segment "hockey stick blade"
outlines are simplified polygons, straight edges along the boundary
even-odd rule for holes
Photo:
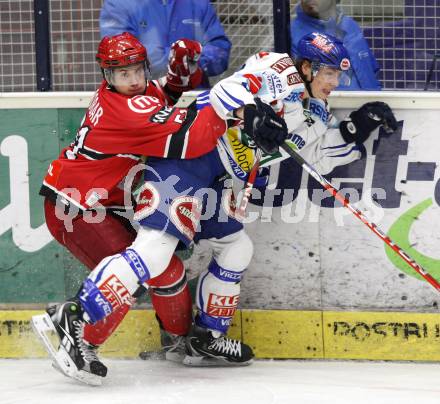
[[[362,212],[351,205],[348,199],[344,196],[328,181],[310,165],[296,152],[286,143],[280,146],[291,157],[310,175],[321,184],[322,187],[326,190],[346,208],[352,212],[356,217],[372,231],[386,244],[394,251],[398,254],[400,258],[406,262],[409,266],[419,274],[438,291],[440,291],[440,283],[435,279],[419,264],[411,257],[388,236],[374,223],[369,220]]]
[[[40,340],[51,358],[54,362],[53,367],[62,374],[68,377],[89,385],[96,386],[102,385],[102,377],[90,373],[82,370],[78,370],[75,364],[62,345],[57,349],[53,343],[50,336],[55,335],[58,337],[55,327],[49,315],[46,312],[45,314],[33,316],[31,319],[31,325],[34,332]]]

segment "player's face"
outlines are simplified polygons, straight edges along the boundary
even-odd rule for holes
[[[132,65],[128,66],[119,68],[115,68],[112,73],[112,83],[116,90],[121,94],[131,96],[140,95],[144,93],[146,88],[146,83],[144,67],[144,63],[139,63]]]
[[[318,72],[315,76],[311,84],[311,86],[314,97],[319,98],[323,100],[327,99],[332,91],[339,85],[341,75],[341,71],[337,69],[329,67],[321,67]]]
[[[312,17],[317,18],[326,19],[335,5],[335,0],[301,0],[301,6],[305,13]]]

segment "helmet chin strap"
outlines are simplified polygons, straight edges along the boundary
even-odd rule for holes
[[[301,67],[302,61],[299,63],[297,63],[296,67],[299,74],[305,85],[305,87],[308,93],[311,98],[314,98],[313,91],[312,93],[311,82],[312,84],[314,77],[313,72],[313,68],[312,66],[311,75],[311,80],[308,80],[306,76],[303,72]]]
[[[310,98],[314,98],[314,96],[312,90],[311,84],[313,81],[314,77],[313,73],[313,69],[312,68],[311,75],[311,80],[308,80],[306,76],[303,72],[301,66],[301,62],[296,64],[296,66],[297,70],[305,85],[305,87],[309,96],[308,98],[303,99],[302,103],[303,107],[304,116],[306,117],[305,121],[309,126],[313,124],[315,122],[314,121],[311,116],[310,107]]]

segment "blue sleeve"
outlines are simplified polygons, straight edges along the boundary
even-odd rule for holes
[[[116,0],[105,0],[100,13],[99,24],[101,37],[115,35],[126,31],[138,37],[137,25],[132,17],[136,14],[135,3],[125,0],[126,1]]]
[[[208,76],[215,76],[220,74],[227,70],[231,46],[231,42],[227,37],[214,9],[210,3],[206,0],[205,5],[205,10],[201,10],[203,13],[201,19],[204,31],[204,37],[202,55],[200,61],[201,68],[206,72]]]
[[[343,28],[347,31],[348,43],[346,46],[350,56],[354,73],[357,77],[360,84],[360,89],[371,90],[381,90],[381,84],[378,79],[379,66],[375,57],[367,41],[364,36],[361,28],[355,20],[345,16],[343,21],[348,25]]]

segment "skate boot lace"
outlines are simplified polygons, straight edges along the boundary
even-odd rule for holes
[[[171,340],[169,344],[163,345],[163,349],[166,351],[170,351],[183,350],[185,349],[185,336],[173,336],[172,341]]]
[[[209,346],[209,348],[217,351],[224,354],[228,354],[240,357],[241,355],[241,343],[240,341],[227,338],[226,338],[222,336],[220,337],[215,339]]]
[[[85,362],[90,363],[94,361],[100,362],[96,352],[96,348],[92,346],[85,342],[83,337],[84,335],[84,324],[79,321],[74,321],[75,329],[75,335],[78,343],[78,347],[81,354]]]

